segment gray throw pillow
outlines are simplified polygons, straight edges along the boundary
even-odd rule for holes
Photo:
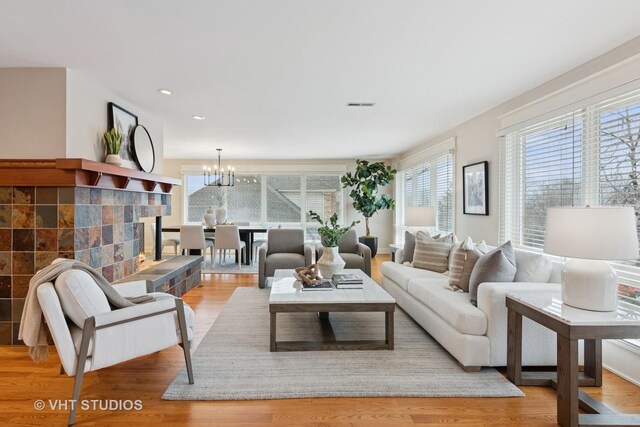
[[[449,286],[452,290],[459,291],[468,292],[470,277],[474,267],[479,258],[483,256],[482,252],[476,248],[470,237],[461,244],[455,245],[451,251],[449,258]]]
[[[507,242],[488,253],[480,257],[475,264],[469,280],[469,286],[470,300],[473,305],[477,305],[477,293],[479,285],[485,282],[513,282],[517,271],[514,251],[510,240]]]
[[[405,231],[404,239],[403,256],[400,261],[401,263],[408,262],[413,262],[415,246],[416,244],[416,236],[408,231]]]

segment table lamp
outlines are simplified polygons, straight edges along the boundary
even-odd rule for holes
[[[626,260],[639,258],[635,211],[633,207],[586,207],[582,208],[548,208],[547,216],[544,252],[550,254],[572,258],[565,263],[562,271],[561,292],[563,303],[581,309],[597,311],[616,311],[617,301],[618,277],[606,260]]]
[[[404,225],[411,227],[426,227],[435,225],[435,213],[433,207],[407,207],[405,211]]]

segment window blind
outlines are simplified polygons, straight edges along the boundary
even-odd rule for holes
[[[636,90],[626,94],[601,101],[513,131],[500,138],[500,241],[510,240],[517,246],[541,251],[544,244],[546,210],[550,207],[595,205],[608,206],[633,206],[640,212],[640,91]],[[618,271],[622,282],[631,286],[640,286],[640,264],[636,261],[612,263]],[[630,299],[640,302],[640,291],[630,291]]]
[[[399,171],[396,177],[395,243],[400,243],[404,241],[404,232],[408,229],[404,224],[404,215],[406,207],[415,206],[433,206],[436,214],[436,224],[434,228],[439,232],[454,232],[453,170],[454,160],[452,152],[446,152],[416,166]]]

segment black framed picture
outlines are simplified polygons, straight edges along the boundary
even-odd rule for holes
[[[488,182],[488,160],[463,166],[463,213],[474,215],[489,215]]]
[[[110,129],[114,127],[117,128],[122,135],[122,143],[120,149],[119,155],[122,160],[121,166],[133,169],[138,169],[138,166],[135,161],[132,152],[132,134],[138,123],[138,117],[134,114],[119,106],[112,102],[108,102],[108,128]]]

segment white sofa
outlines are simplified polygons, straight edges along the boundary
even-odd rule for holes
[[[528,283],[520,282],[498,283],[483,283],[478,287],[477,307],[470,303],[469,294],[453,292],[448,287],[448,276],[428,270],[423,270],[400,264],[403,253],[399,249],[396,253],[396,262],[386,262],[382,264],[382,287],[396,299],[398,305],[418,323],[452,355],[466,370],[473,371],[479,370],[483,366],[507,366],[507,310],[505,304],[505,294],[512,292],[560,291],[560,265],[554,262],[549,283]],[[522,357],[524,366],[556,366],[556,336],[553,332],[523,317],[523,346]],[[519,259],[524,253],[516,249],[516,268]]]

